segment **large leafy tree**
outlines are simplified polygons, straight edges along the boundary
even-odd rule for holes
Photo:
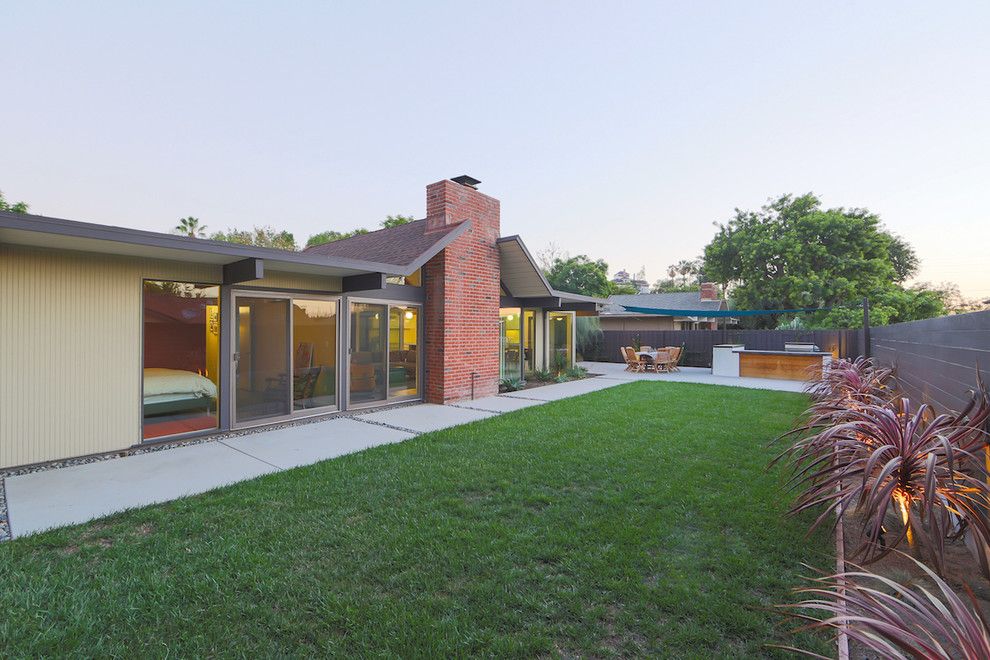
[[[733,305],[739,309],[763,309],[837,307],[831,314],[819,313],[808,319],[810,325],[854,326],[862,313],[844,306],[856,305],[869,296],[878,322],[905,321],[937,315],[943,310],[935,301],[941,298],[930,290],[906,289],[899,284],[917,270],[916,254],[905,241],[885,231],[878,216],[864,209],[825,208],[813,193],[798,196],[786,195],[772,201],[757,211],[736,210],[735,217],[719,226],[717,234],[704,251],[704,278],[731,288]],[[775,327],[781,319],[772,316],[750,317],[756,327]]]
[[[284,230],[277,230],[269,226],[256,226],[249,230],[229,229],[225,231],[215,232],[209,237],[213,240],[223,241],[245,245],[249,245],[294,251],[298,249],[293,234]]]
[[[29,205],[23,201],[17,202],[8,202],[0,190],[0,211],[10,212],[15,213],[24,214],[28,213]]]
[[[607,296],[611,293],[611,284],[607,278],[608,267],[607,263],[601,259],[593,261],[585,255],[578,255],[574,257],[556,257],[546,274],[548,280],[553,288],[563,291],[585,295],[602,297]]]
[[[390,228],[410,223],[414,221],[415,217],[399,214],[393,215],[389,215],[379,224],[383,228]]]
[[[199,238],[205,236],[207,227],[201,223],[199,219],[195,217],[189,216],[180,219],[173,230],[176,233],[185,235],[194,238]]]

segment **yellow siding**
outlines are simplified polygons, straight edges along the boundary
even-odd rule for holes
[[[128,447],[140,441],[141,316],[142,278],[172,279],[203,282],[218,282],[221,273],[218,266],[125,258],[0,246],[0,467],[31,463]]]
[[[142,282],[143,278],[219,284],[222,276],[221,266],[121,257],[0,245],[0,468],[127,448],[140,442],[140,427]],[[339,291],[340,278],[270,272],[265,279],[249,283],[253,286]]]
[[[243,283],[239,286],[258,287],[269,287],[275,289],[295,289],[324,292],[339,292],[341,288],[341,277],[311,275],[296,273],[290,273],[266,270],[265,278]]]

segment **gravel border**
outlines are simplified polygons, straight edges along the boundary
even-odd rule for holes
[[[321,415],[274,424],[222,432],[204,436],[146,445],[137,445],[129,448],[80,457],[34,464],[21,467],[0,470],[0,543],[11,540],[5,485],[5,478],[106,461],[124,457],[152,453],[182,447],[210,443],[253,434],[309,424],[324,422],[339,418],[352,418],[378,411],[421,405],[422,401],[409,401],[370,408],[333,412]],[[382,426],[418,435],[416,431],[369,420],[359,420],[367,423]]]

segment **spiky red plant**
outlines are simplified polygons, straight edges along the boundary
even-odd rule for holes
[[[868,563],[881,558],[911,535],[923,543],[940,573],[944,570],[944,541],[971,534],[983,572],[990,575],[985,549],[990,541],[990,524],[985,513],[990,507],[990,489],[980,476],[980,461],[977,452],[985,446],[985,433],[982,428],[990,414],[990,402],[982,388],[961,413],[933,415],[926,404],[915,408],[906,397],[887,404],[860,404],[846,411],[841,422],[797,441],[784,455],[795,470],[790,482],[799,492],[791,513],[819,510],[811,530],[823,524],[833,512],[855,511],[863,517],[862,540],[852,555]],[[900,521],[899,530],[890,539],[883,535],[890,512]]]
[[[921,587],[912,588],[859,568],[855,570],[808,580],[811,585],[794,590],[803,600],[795,604],[782,606],[789,616],[808,622],[797,630],[840,629],[852,639],[883,658],[932,658],[978,660],[990,659],[990,630],[971,591],[967,587],[968,603],[926,566],[912,559],[936,586],[937,595]],[[783,647],[803,654],[823,657],[794,647]]]

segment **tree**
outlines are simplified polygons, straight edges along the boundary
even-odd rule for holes
[[[570,255],[554,242],[550,242],[546,248],[537,252],[535,259],[545,274],[548,274],[557,260],[567,260]]]
[[[205,236],[207,226],[200,224],[200,219],[190,216],[189,217],[181,218],[176,226],[173,230],[176,233],[185,235],[192,238],[197,238]]]
[[[699,292],[701,288],[696,284],[679,284],[675,278],[669,278],[665,279],[660,279],[655,282],[651,289],[651,293],[671,293],[694,292]]]
[[[367,229],[359,228],[348,232],[338,232],[333,230],[329,230],[310,236],[306,243],[306,248],[349,238],[356,235],[369,233]]]
[[[229,229],[225,232],[216,232],[209,237],[213,240],[222,241],[233,243],[293,251],[298,249],[293,234],[284,230],[279,231],[270,226],[256,226],[250,230]]]
[[[399,214],[393,215],[389,215],[380,223],[382,228],[386,228],[386,229],[402,225],[407,224],[415,220],[414,216],[406,216]]]
[[[22,214],[26,214],[29,208],[28,204],[22,201],[14,203],[12,202],[8,202],[4,197],[3,193],[0,190],[0,211]]]
[[[564,258],[556,257],[550,269],[546,274],[549,282],[553,288],[563,291],[591,296],[606,297],[610,294],[610,283],[607,276],[608,266],[604,260],[593,261],[585,255]]]
[[[809,193],[798,197],[786,195],[772,201],[756,212],[736,209],[734,218],[718,227],[717,236],[705,247],[704,262],[705,278],[733,288],[731,296],[736,309],[757,309],[847,307],[815,315],[808,324],[834,323],[834,327],[850,327],[861,321],[861,311],[848,308],[869,296],[875,323],[911,320],[941,313],[940,298],[930,291],[903,288],[898,282],[917,269],[917,257],[905,241],[888,233],[881,225],[879,217],[865,209],[824,208],[816,195]],[[757,327],[776,327],[780,319],[775,315],[748,318]]]
[[[637,287],[631,284],[620,284],[609,280],[609,295],[625,295],[638,294],[639,290]]]

